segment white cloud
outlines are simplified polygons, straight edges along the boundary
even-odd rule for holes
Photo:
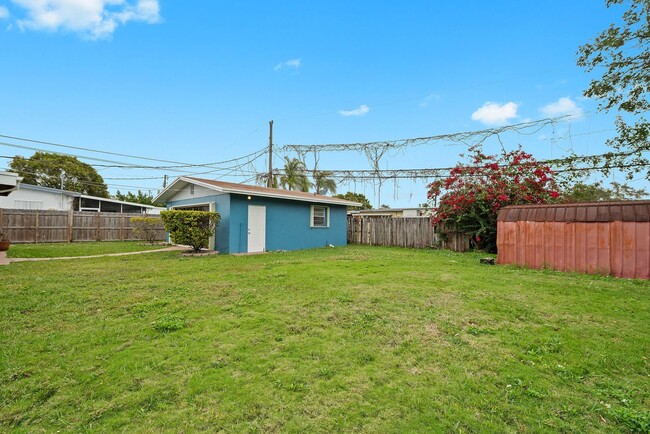
[[[302,65],[301,60],[302,59],[298,58],[296,59],[292,59],[285,62],[282,62],[276,65],[274,68],[275,71],[278,71],[286,67],[289,68],[297,69],[301,67]]]
[[[487,102],[484,105],[471,114],[471,119],[490,126],[497,126],[507,124],[509,120],[518,117],[517,112],[518,104],[511,102],[503,104]]]
[[[558,99],[558,101],[549,104],[541,108],[540,111],[544,117],[549,117],[570,116],[571,118],[578,119],[583,116],[583,109],[580,107],[572,100],[568,97],[563,97]]]
[[[441,96],[437,94],[430,94],[423,98],[419,104],[419,106],[423,108],[428,106],[433,100],[437,100],[441,98]]]
[[[19,27],[23,30],[69,31],[81,33],[92,39],[98,39],[109,38],[119,25],[123,25],[131,21],[150,23],[160,22],[160,9],[158,0],[12,0],[12,3],[26,10],[26,17],[17,20]]]
[[[0,6],[0,19],[5,19],[9,17],[9,11],[6,7],[2,6]]]
[[[366,114],[370,111],[370,108],[366,105],[362,105],[357,108],[352,110],[341,110],[340,109],[339,114],[343,116],[362,116]]]

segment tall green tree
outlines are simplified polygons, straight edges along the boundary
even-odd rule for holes
[[[332,172],[326,171],[315,170],[313,173],[314,184],[313,184],[316,190],[316,194],[322,194],[324,195],[329,193],[336,194],[337,187],[336,182],[332,177]]]
[[[310,185],[311,185],[307,177],[305,164],[297,158],[292,159],[285,157],[284,173],[280,178],[280,184],[282,188],[290,190],[309,191]]]
[[[19,173],[23,178],[23,183],[59,189],[63,183],[63,189],[89,195],[108,198],[109,196],[107,187],[99,173],[90,165],[80,161],[76,157],[42,152],[37,152],[29,158],[15,156],[8,166],[11,170]]]
[[[597,182],[589,184],[584,182],[577,182],[566,188],[562,193],[563,199],[569,202],[591,202],[610,201],[633,200],[641,199],[647,196],[647,192],[643,189],[636,189],[631,187],[624,183],[611,182],[610,188],[603,186],[602,182]]]
[[[372,206],[370,202],[364,194],[351,192],[348,192],[344,194],[338,194],[334,195],[334,197],[355,202],[361,203],[363,205],[360,207],[347,207],[352,210],[359,209],[372,209]]]
[[[142,204],[149,205],[162,206],[159,204],[155,204],[153,201],[154,198],[152,194],[143,192],[140,190],[135,194],[131,192],[127,192],[126,194],[121,193],[119,189],[113,197],[116,199],[123,201]]]
[[[617,136],[606,143],[616,151],[605,157],[605,173],[609,172],[610,168],[616,168],[626,172],[630,180],[636,173],[644,171],[646,178],[650,180],[650,162],[647,154],[650,149],[650,124],[644,116],[650,109],[649,93],[650,89],[650,0],[606,0],[606,6],[627,5],[627,9],[622,16],[622,25],[612,24],[592,41],[579,48],[578,65],[589,71],[604,69],[602,76],[593,80],[583,95],[600,100],[600,110],[606,112],[616,110],[619,114],[616,121]]]

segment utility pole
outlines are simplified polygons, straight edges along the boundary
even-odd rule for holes
[[[269,168],[267,184],[267,188],[273,188],[273,166],[272,168],[273,162],[273,119],[269,123]]]
[[[167,177],[168,177],[165,173],[163,180],[163,189],[166,188],[167,184]]]

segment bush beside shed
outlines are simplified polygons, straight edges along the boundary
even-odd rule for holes
[[[534,268],[550,268],[561,271],[572,271],[628,278],[650,279],[650,201],[613,202],[512,206],[503,208],[499,213],[497,225],[497,263],[519,265]]]

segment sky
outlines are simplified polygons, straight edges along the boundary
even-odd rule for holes
[[[35,148],[75,155],[97,168],[111,190],[155,192],[162,187],[163,177],[191,173],[205,178],[254,183],[254,174],[268,169],[266,154],[237,170],[229,169],[248,159],[206,167],[151,169],[107,167],[122,165],[174,165],[130,158],[136,156],[189,164],[209,164],[253,154],[268,145],[269,121],[273,119],[274,167],[281,167],[283,156],[297,156],[281,150],[281,145],[351,143],[423,137],[509,125],[568,114],[571,120],[523,134],[506,134],[485,144],[488,153],[521,145],[539,159],[558,158],[572,150],[581,155],[606,152],[605,140],[614,135],[615,113],[598,112],[598,102],[581,96],[597,73],[587,73],[576,65],[577,49],[613,22],[620,22],[622,7],[605,8],[604,1],[587,0],[530,2],[514,1],[398,1],[369,0],[287,1],[55,0],[0,0],[0,134],[124,155],[108,155],[0,137],[0,170],[16,155],[31,156]],[[449,167],[457,162],[466,145],[438,142],[391,151],[380,160],[381,169]],[[383,203],[394,207],[416,206],[426,200],[426,180],[388,180],[379,188],[371,182],[339,183],[339,192],[352,191],[366,194],[375,207]],[[319,169],[371,169],[368,159],[357,151],[319,153]],[[648,187],[645,179],[631,181],[633,187]],[[314,167],[313,155],[306,155],[307,167]],[[624,181],[619,173],[604,180]]]

